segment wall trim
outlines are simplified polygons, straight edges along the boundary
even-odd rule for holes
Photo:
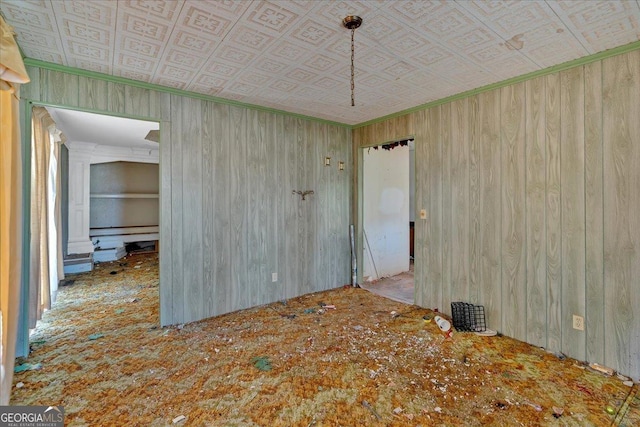
[[[294,117],[302,119],[351,129],[352,125],[319,118],[251,104],[212,96],[184,90],[163,86],[156,84],[138,81],[118,76],[114,76],[102,73],[75,68],[26,57],[24,60],[24,65],[75,75],[116,83],[162,92],[208,101],[251,109]]]
[[[607,50],[566,62],[501,81],[463,92],[444,98],[394,113],[352,126],[353,130],[405,115],[462,99],[479,94],[532,79],[538,77],[551,74],[587,64],[640,49],[640,41],[636,41],[628,44]]]
[[[118,117],[148,122],[159,123],[163,121],[161,118],[155,118],[148,115],[144,116],[139,116],[134,113],[126,112],[125,113],[112,111],[107,106],[107,110],[98,109],[82,106],[77,106],[66,104],[62,104],[47,102],[40,100],[36,100],[28,98],[24,98],[30,105],[35,106],[50,107],[58,109],[77,111],[107,116]]]
[[[285,111],[216,97],[150,83],[137,81],[119,76],[113,76],[102,73],[74,68],[26,57],[24,59],[25,65],[111,82],[117,83],[204,100],[294,117],[317,122],[338,126],[353,130],[444,104],[528,80],[562,71],[640,49],[640,40],[634,42],[539,70],[449,96],[365,122],[353,125]]]
[[[139,148],[115,146],[92,143],[80,141],[68,141],[64,144],[72,151],[88,153],[90,157],[89,164],[95,164],[120,161],[159,164],[159,149],[155,148]]]

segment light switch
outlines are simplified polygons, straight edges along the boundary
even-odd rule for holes
[[[426,209],[421,209],[420,212],[420,219],[427,219],[427,214]]]

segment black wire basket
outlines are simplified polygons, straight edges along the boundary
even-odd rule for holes
[[[453,325],[457,331],[461,331],[482,332],[486,331],[486,326],[484,306],[461,302],[452,302],[451,305]]]

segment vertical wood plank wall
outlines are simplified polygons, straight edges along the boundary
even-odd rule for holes
[[[160,122],[160,313],[162,325],[188,322],[308,293],[337,287],[350,282],[349,230],[351,201],[352,149],[350,128],[295,117],[172,94],[36,67],[28,67],[32,83],[22,86],[21,98],[62,107],[76,108]],[[316,193],[303,200],[291,190],[312,190]],[[323,161],[326,156],[333,158],[331,166],[326,168]],[[338,171],[338,161],[344,161],[345,171]],[[278,282],[272,283],[272,273],[278,273]]]
[[[360,147],[416,135],[416,210],[427,209],[427,220],[416,219],[415,256],[416,304],[450,312],[449,302],[459,300],[485,305],[489,327],[521,340],[583,360],[602,363],[635,378],[640,377],[640,50],[635,51],[487,92],[353,130],[354,156]],[[585,332],[575,330],[572,326],[572,315],[584,316]]]

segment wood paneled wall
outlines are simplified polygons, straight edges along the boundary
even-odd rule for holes
[[[449,312],[451,301],[465,301],[485,305],[488,326],[521,340],[583,360],[602,363],[635,378],[640,377],[640,51],[635,51],[487,92],[404,116],[404,127],[398,127],[399,118],[354,130],[354,154],[358,147],[416,135],[416,209],[427,209],[427,220],[416,219],[415,303]],[[572,329],[572,315],[584,316],[585,332]]]
[[[160,121],[160,149],[160,315],[162,325],[183,323],[303,294],[337,287],[350,281],[350,256],[348,227],[350,222],[352,145],[350,129],[290,116],[166,93],[52,70],[30,67],[31,83],[22,87],[22,100]],[[315,190],[304,202],[291,190]],[[332,166],[324,167],[324,157],[332,157]],[[338,171],[338,161],[345,161],[346,171]],[[272,284],[272,273],[278,273],[278,281]]]

